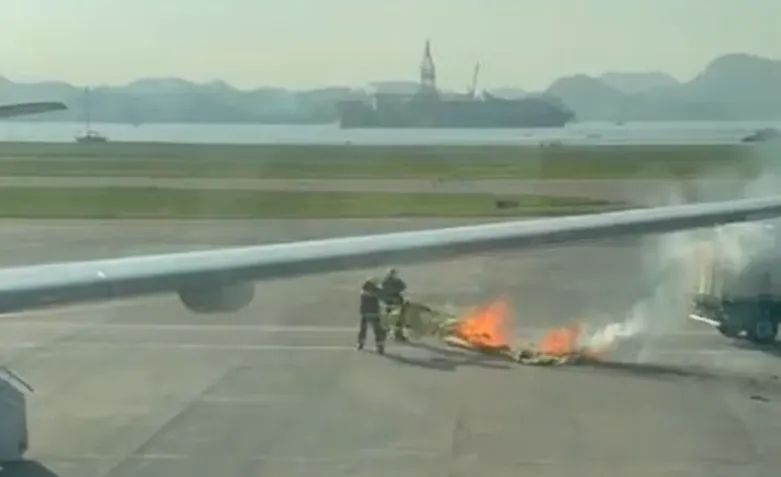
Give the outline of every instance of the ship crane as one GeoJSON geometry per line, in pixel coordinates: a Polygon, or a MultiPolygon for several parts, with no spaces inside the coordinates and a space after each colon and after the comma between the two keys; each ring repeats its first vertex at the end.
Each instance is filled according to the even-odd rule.
{"type": "Polygon", "coordinates": [[[421,63],[420,70],[421,92],[427,95],[436,95],[436,70],[430,46],[430,40],[427,40],[425,46],[424,55],[421,63]]]}
{"type": "Polygon", "coordinates": [[[471,85],[467,84],[462,93],[439,93],[436,84],[436,71],[430,43],[427,39],[420,69],[420,85],[415,93],[394,100],[390,99],[379,101],[376,95],[374,104],[359,100],[344,103],[341,107],[340,127],[346,128],[506,128],[561,127],[574,118],[574,113],[562,104],[537,98],[506,99],[494,96],[483,87],[481,94],[477,95],[477,85],[481,64],[475,64],[471,85]]]}
{"type": "Polygon", "coordinates": [[[469,97],[473,99],[476,97],[476,90],[480,66],[477,62],[474,68],[471,86],[468,89],[469,97]]]}

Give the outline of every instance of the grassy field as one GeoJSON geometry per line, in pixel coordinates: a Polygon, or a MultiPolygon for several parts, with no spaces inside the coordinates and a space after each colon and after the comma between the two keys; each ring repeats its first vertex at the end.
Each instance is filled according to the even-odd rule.
{"type": "Polygon", "coordinates": [[[410,147],[233,145],[215,145],[116,143],[101,145],[18,143],[0,143],[0,176],[122,176],[177,177],[310,178],[359,178],[526,179],[683,178],[706,175],[753,176],[757,170],[756,149],[747,145],[709,146],[568,146],[550,147],[528,146],[414,146],[410,147]]]}
{"type": "Polygon", "coordinates": [[[327,218],[350,217],[425,217],[526,216],[572,214],[617,209],[621,204],[572,198],[554,198],[534,196],[496,196],[488,194],[433,194],[270,192],[212,190],[206,191],[147,188],[63,189],[51,188],[2,188],[0,192],[0,217],[13,218],[155,218],[164,219],[187,218],[327,218]]]}

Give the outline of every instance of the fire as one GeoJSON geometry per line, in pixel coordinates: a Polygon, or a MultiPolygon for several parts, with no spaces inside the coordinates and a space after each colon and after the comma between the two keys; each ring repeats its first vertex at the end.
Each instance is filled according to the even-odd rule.
{"type": "Polygon", "coordinates": [[[553,330],[547,333],[542,339],[538,347],[539,352],[546,355],[558,357],[570,356],[578,350],[578,340],[581,333],[581,329],[580,325],[576,324],[568,327],[553,330]]]}
{"type": "MultiPolygon", "coordinates": [[[[505,301],[497,300],[459,320],[453,333],[456,338],[462,340],[475,348],[490,350],[510,351],[510,347],[507,329],[507,321],[509,314],[509,306],[505,301]]],[[[542,338],[536,346],[532,345],[529,351],[538,355],[554,358],[575,358],[580,360],[584,359],[592,361],[604,360],[607,356],[614,343],[615,339],[603,339],[598,343],[593,339],[586,338],[582,324],[575,323],[571,325],[549,331],[542,338]]]]}
{"type": "Polygon", "coordinates": [[[570,357],[575,355],[592,360],[602,360],[606,358],[612,346],[612,341],[603,343],[598,346],[592,345],[588,345],[582,342],[583,331],[581,324],[574,324],[566,327],[553,330],[547,333],[542,339],[538,347],[538,352],[547,356],[560,357],[570,357]]]}
{"type": "Polygon", "coordinates": [[[461,320],[457,326],[455,332],[456,336],[474,346],[486,348],[506,348],[509,346],[506,329],[506,319],[508,312],[508,306],[506,302],[500,300],[492,303],[461,320]]]}

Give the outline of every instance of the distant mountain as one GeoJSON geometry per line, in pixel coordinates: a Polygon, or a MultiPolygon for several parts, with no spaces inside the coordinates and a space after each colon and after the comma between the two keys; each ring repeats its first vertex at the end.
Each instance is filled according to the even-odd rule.
{"type": "Polygon", "coordinates": [[[626,96],[616,89],[597,79],[584,75],[577,75],[558,79],[547,89],[545,93],[559,98],[575,112],[578,119],[583,120],[584,116],[590,119],[613,119],[626,96]]]}
{"type": "Polygon", "coordinates": [[[598,77],[601,81],[625,94],[635,94],[658,88],[676,86],[680,84],[675,78],[668,74],[663,72],[636,72],[632,73],[612,72],[608,72],[598,77]]]}
{"type": "Polygon", "coordinates": [[[584,75],[578,75],[557,80],[546,90],[547,94],[559,98],[574,111],[579,121],[595,120],[600,121],[639,121],[672,120],[684,121],[693,120],[727,120],[731,117],[719,108],[707,102],[694,100],[683,97],[674,99],[663,96],[653,96],[647,93],[626,94],[598,79],[584,75]]]}
{"type": "Polygon", "coordinates": [[[698,75],[689,82],[679,83],[665,74],[623,74],[609,73],[597,78],[581,75],[558,79],[545,91],[550,94],[559,97],[575,111],[579,120],[605,120],[616,121],[649,120],[766,120],[781,119],[781,62],[745,54],[730,54],[715,59],[698,75]]]}
{"type": "MultiPolygon", "coordinates": [[[[681,83],[664,72],[609,72],[597,77],[577,75],[557,79],[543,92],[531,92],[512,87],[495,89],[489,92],[496,96],[511,98],[542,94],[557,97],[575,111],[579,120],[627,121],[648,120],[758,120],[781,119],[781,61],[744,54],[729,54],[715,59],[690,81],[681,83]]],[[[261,88],[250,91],[242,91],[224,82],[196,83],[178,78],[144,78],[123,86],[96,87],[91,96],[91,116],[93,121],[137,124],[167,122],[302,124],[336,122],[339,118],[337,104],[343,100],[367,98],[371,93],[414,94],[419,84],[409,81],[379,81],[361,89],[336,87],[305,91],[297,91],[280,88],[261,88]]],[[[29,121],[82,121],[84,117],[84,89],[59,81],[15,82],[0,76],[0,103],[49,100],[66,102],[70,109],[22,119],[29,121]]],[[[444,97],[465,92],[442,91],[444,97]]]]}
{"type": "MultiPolygon", "coordinates": [[[[200,84],[177,78],[151,78],[138,80],[123,86],[99,87],[90,89],[91,119],[95,122],[110,122],[135,124],[152,123],[254,123],[285,124],[326,123],[338,120],[336,104],[343,99],[363,97],[364,93],[347,88],[329,88],[305,91],[295,91],[278,88],[263,88],[251,91],[241,91],[222,81],[200,84]]],[[[17,84],[0,76],[0,103],[46,99],[64,101],[70,110],[22,118],[27,121],[83,121],[85,117],[85,89],[58,82],[17,84]]]]}
{"type": "Polygon", "coordinates": [[[746,54],[729,54],[716,59],[709,64],[702,72],[689,82],[677,88],[663,88],[654,92],[655,96],[668,97],[676,100],[687,99],[710,103],[732,115],[737,119],[781,119],[781,61],[768,59],[746,54]]]}
{"type": "Polygon", "coordinates": [[[518,99],[526,96],[529,92],[519,88],[505,87],[503,88],[498,88],[490,90],[489,91],[492,95],[503,98],[508,99],[518,99]]]}

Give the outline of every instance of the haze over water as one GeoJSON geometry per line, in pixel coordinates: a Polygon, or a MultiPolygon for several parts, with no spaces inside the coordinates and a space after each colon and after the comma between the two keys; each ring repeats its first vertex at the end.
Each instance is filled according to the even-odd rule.
{"type": "MultiPolygon", "coordinates": [[[[336,125],[269,125],[147,124],[138,126],[119,124],[92,124],[93,129],[108,137],[112,141],[245,144],[332,144],[377,145],[412,145],[429,144],[444,145],[537,144],[555,142],[570,144],[720,144],[738,143],[743,137],[762,128],[781,128],[781,122],[658,122],[617,124],[592,122],[574,123],[561,128],[476,130],[472,129],[341,129],[336,125]]],[[[84,125],[76,123],[3,122],[0,126],[0,141],[73,142],[75,136],[83,131],[84,125]]]]}

